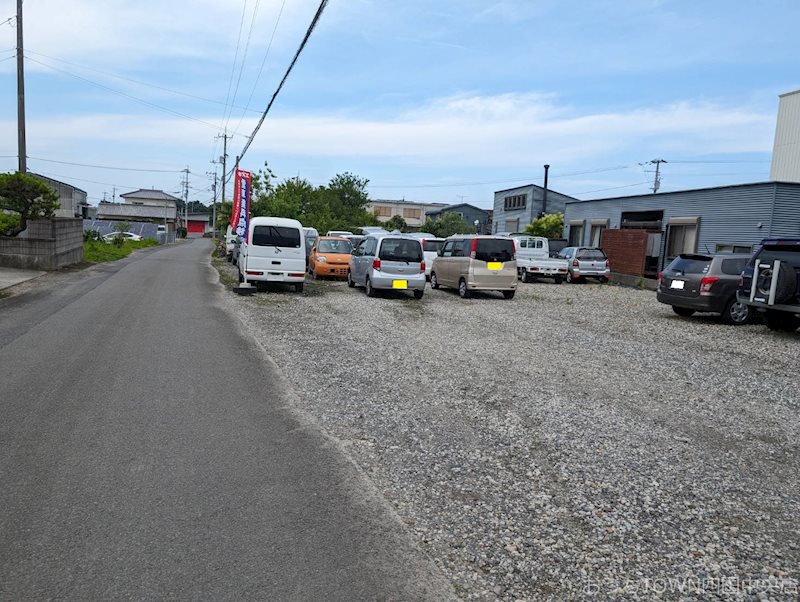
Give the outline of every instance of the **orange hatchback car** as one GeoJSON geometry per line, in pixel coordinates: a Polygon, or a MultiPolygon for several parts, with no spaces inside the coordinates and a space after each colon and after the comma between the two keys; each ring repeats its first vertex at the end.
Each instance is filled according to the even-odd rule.
{"type": "Polygon", "coordinates": [[[349,267],[349,262],[352,251],[352,244],[347,238],[322,236],[318,238],[311,249],[309,259],[309,272],[315,279],[324,276],[332,276],[346,278],[349,267]]]}

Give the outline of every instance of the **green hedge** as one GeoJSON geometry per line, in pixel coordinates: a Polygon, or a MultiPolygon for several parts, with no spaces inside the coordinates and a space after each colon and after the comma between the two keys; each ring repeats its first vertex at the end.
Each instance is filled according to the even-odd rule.
{"type": "Polygon", "coordinates": [[[157,245],[157,241],[150,239],[145,239],[141,241],[125,241],[122,246],[117,246],[102,241],[90,240],[84,242],[84,260],[89,262],[96,263],[119,260],[127,256],[132,252],[136,250],[157,245]]]}

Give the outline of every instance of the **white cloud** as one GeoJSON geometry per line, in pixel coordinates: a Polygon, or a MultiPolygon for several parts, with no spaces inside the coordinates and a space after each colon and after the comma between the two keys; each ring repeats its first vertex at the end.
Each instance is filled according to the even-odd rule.
{"type": "MultiPolygon", "coordinates": [[[[432,100],[427,105],[387,118],[371,118],[348,115],[300,114],[268,118],[250,150],[251,155],[292,155],[298,157],[348,157],[397,160],[431,166],[528,167],[546,162],[564,165],[579,164],[591,167],[608,164],[608,157],[626,157],[630,160],[647,160],[651,152],[673,156],[693,156],[715,153],[771,152],[775,116],[745,107],[729,107],[711,103],[689,101],[628,111],[582,114],[551,96],[535,94],[508,94],[495,96],[460,96],[432,100]]],[[[179,119],[144,118],[140,116],[107,115],[37,120],[29,123],[30,148],[41,147],[46,139],[48,148],[70,148],[79,143],[155,144],[174,149],[200,144],[205,149],[214,131],[201,124],[179,119]]],[[[241,131],[249,132],[256,122],[255,117],[244,120],[241,131]]],[[[11,136],[13,123],[7,123],[0,131],[11,136]]],[[[232,142],[233,153],[242,146],[243,137],[232,142]]],[[[218,118],[208,117],[203,120],[215,123],[218,118]]]]}

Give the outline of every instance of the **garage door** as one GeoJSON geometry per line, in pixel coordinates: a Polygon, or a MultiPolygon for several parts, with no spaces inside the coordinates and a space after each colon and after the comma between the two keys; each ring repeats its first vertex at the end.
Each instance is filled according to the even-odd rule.
{"type": "Polygon", "coordinates": [[[203,221],[198,221],[188,220],[188,232],[191,233],[200,233],[200,234],[204,233],[207,222],[203,221]]]}

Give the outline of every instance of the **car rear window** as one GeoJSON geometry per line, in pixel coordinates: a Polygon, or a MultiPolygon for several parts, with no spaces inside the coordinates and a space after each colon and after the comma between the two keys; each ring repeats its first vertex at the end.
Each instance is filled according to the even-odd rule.
{"type": "Polygon", "coordinates": [[[275,226],[258,225],[253,228],[253,239],[252,244],[255,246],[270,246],[299,248],[301,245],[301,234],[300,230],[296,228],[275,226]]]}
{"type": "Polygon", "coordinates": [[[422,248],[419,240],[404,239],[384,238],[381,245],[379,259],[389,261],[398,261],[419,262],[423,261],[422,248]]]}
{"type": "Polygon", "coordinates": [[[475,259],[482,261],[497,261],[504,262],[513,260],[515,250],[513,241],[510,239],[485,239],[477,238],[476,253],[475,259]]]}
{"type": "Polygon", "coordinates": [[[445,242],[444,240],[425,240],[423,243],[423,250],[429,252],[438,252],[444,246],[445,242]]]}
{"type": "Polygon", "coordinates": [[[696,274],[707,273],[711,264],[712,258],[708,257],[701,257],[697,256],[691,257],[683,257],[679,256],[673,260],[667,269],[672,271],[681,272],[685,274],[696,274]]]}
{"type": "Polygon", "coordinates": [[[724,259],[721,264],[721,270],[723,274],[730,275],[740,275],[745,268],[749,258],[738,258],[736,259],[724,259]]]}
{"type": "Polygon", "coordinates": [[[577,258],[585,260],[606,260],[606,254],[600,249],[582,249],[577,252],[577,258]]]}
{"type": "Polygon", "coordinates": [[[321,253],[329,253],[350,254],[352,251],[352,247],[350,241],[340,240],[319,240],[318,251],[321,253]]]}
{"type": "Polygon", "coordinates": [[[757,256],[759,260],[766,260],[771,261],[778,260],[786,262],[796,268],[800,267],[800,245],[765,245],[757,256]]]}

